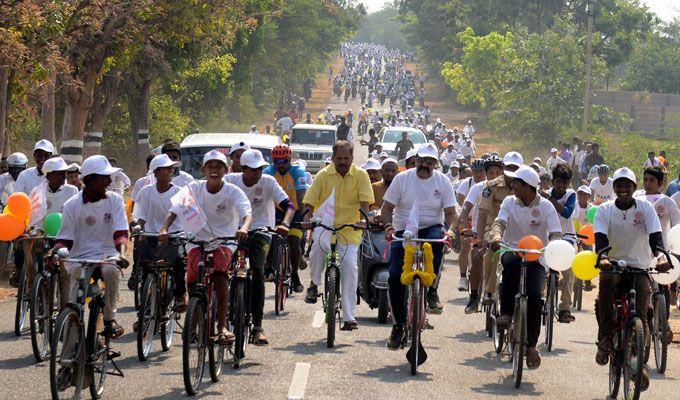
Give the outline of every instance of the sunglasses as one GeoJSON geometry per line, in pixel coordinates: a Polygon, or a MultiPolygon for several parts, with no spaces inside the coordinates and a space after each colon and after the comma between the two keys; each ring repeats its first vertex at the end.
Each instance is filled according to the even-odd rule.
{"type": "Polygon", "coordinates": [[[273,162],[276,165],[285,165],[290,161],[287,159],[274,159],[273,162]]]}

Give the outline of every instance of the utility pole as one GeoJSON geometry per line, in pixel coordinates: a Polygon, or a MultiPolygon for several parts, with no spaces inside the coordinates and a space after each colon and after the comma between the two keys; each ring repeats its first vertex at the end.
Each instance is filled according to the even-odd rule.
{"type": "Polygon", "coordinates": [[[581,136],[585,139],[588,135],[588,126],[590,115],[590,103],[591,81],[592,55],[593,18],[593,8],[595,0],[588,0],[587,5],[587,38],[586,61],[586,72],[584,92],[584,104],[581,136]]]}

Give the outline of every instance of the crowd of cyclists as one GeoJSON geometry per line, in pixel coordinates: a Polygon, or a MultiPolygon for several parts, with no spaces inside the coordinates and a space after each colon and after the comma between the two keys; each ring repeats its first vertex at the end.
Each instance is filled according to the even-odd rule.
{"type": "MultiPolygon", "coordinates": [[[[188,297],[199,285],[206,254],[211,254],[211,278],[216,291],[216,342],[230,346],[236,338],[228,319],[229,279],[237,249],[244,249],[253,275],[249,302],[254,324],[249,341],[258,346],[270,343],[263,325],[266,281],[272,281],[276,266],[271,253],[274,236],[284,238],[290,250],[291,290],[297,294],[305,291],[299,273],[309,266],[311,278],[305,296],[306,303],[317,303],[328,248],[317,222],[331,216],[330,223],[337,227],[352,224],[338,232],[343,331],[358,329],[356,310],[360,288],[358,276],[359,249],[368,227],[382,229],[389,244],[389,299],[393,326],[386,343],[389,349],[402,349],[406,340],[407,291],[401,279],[405,255],[403,242],[394,241],[409,232],[422,239],[447,239],[448,246],[438,243],[432,246],[436,281],[426,294],[428,313],[443,313],[438,291],[444,261],[451,247],[458,257],[458,290],[470,292],[464,314],[477,312],[481,304],[499,303],[498,327],[510,327],[520,283],[520,266],[527,261],[517,254],[506,251],[498,260],[497,251],[503,246],[516,247],[528,234],[539,238],[542,247],[562,238],[576,247],[578,228],[588,223],[586,213],[593,204],[599,206],[594,219],[594,250],[602,254],[599,269],[608,273],[622,261],[632,268],[665,272],[672,268],[671,261],[658,255],[668,249],[667,233],[680,222],[678,182],[667,184],[670,197],[662,193],[668,178],[667,159],[651,153],[642,168],[619,167],[612,173],[599,152],[599,145],[574,139],[572,144],[560,143],[544,164],[539,156],[530,160],[517,152],[478,154],[473,141],[474,127],[469,121],[461,132],[447,129],[440,119],[429,126],[429,114],[412,112],[423,81],[404,69],[409,56],[371,45],[347,44],[341,49],[346,63],[342,74],[331,78],[338,97],[359,95],[365,105],[355,121],[339,120],[350,127],[371,121],[368,110],[389,103],[388,112],[375,112],[377,124],[422,127],[429,141],[419,145],[404,143],[404,152],[394,157],[382,152],[372,131],[368,160],[356,160],[354,143],[340,137],[326,166],[311,179],[285,143],[273,147],[270,162],[247,143],[239,143],[226,153],[211,149],[203,157],[201,180],[182,171],[179,144],[169,141],[147,158],[148,172],[130,187],[129,179],[104,156],[90,156],[81,165],[65,163],[48,140],[36,142],[33,153],[34,167],[28,168],[28,157],[18,152],[7,157],[8,171],[0,177],[3,200],[13,192],[23,192],[45,209],[38,214],[62,213],[62,226],[44,260],[58,260],[59,249],[68,249],[71,258],[97,260],[116,256],[116,263],[102,266],[101,277],[106,284],[103,335],[115,340],[128,329],[139,330],[141,326],[125,327],[116,321],[121,269],[129,266],[127,246],[131,236],[146,231],[146,239],[135,241],[133,268],[143,272],[131,276],[128,286],[133,289],[160,257],[172,265],[174,309],[179,314],[187,309],[188,297]],[[178,243],[171,238],[181,232],[192,240],[178,243]],[[130,214],[126,214],[124,192],[130,192],[130,214]]],[[[588,291],[597,288],[598,345],[594,360],[602,366],[610,362],[615,347],[612,326],[615,296],[629,284],[618,276],[603,274],[597,283],[587,283],[588,291]]],[[[537,346],[540,335],[547,269],[541,260],[529,261],[525,285],[528,297],[526,365],[530,368],[540,367],[541,359],[537,346]]],[[[29,241],[15,247],[13,285],[26,285],[16,280],[22,267],[28,280],[36,271],[38,244],[29,241]]],[[[60,279],[60,310],[70,306],[78,296],[79,265],[66,263],[64,279],[60,279]]],[[[560,281],[559,323],[573,323],[572,306],[574,274],[565,270],[560,281]]],[[[648,305],[652,284],[648,274],[636,280],[636,309],[647,332],[648,305]]],[[[41,230],[41,219],[31,220],[29,230],[41,230]]],[[[646,369],[643,373],[643,391],[649,384],[646,369]]]]}

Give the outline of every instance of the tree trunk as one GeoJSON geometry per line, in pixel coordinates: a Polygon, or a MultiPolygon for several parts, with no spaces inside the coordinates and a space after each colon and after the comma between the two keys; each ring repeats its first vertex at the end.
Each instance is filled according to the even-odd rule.
{"type": "Polygon", "coordinates": [[[48,140],[54,144],[56,139],[55,134],[55,111],[56,107],[55,100],[55,93],[56,73],[50,73],[49,82],[45,85],[42,91],[41,102],[41,114],[42,120],[41,133],[41,137],[48,140]]]}
{"type": "Polygon", "coordinates": [[[9,133],[9,128],[7,123],[7,119],[11,105],[13,92],[13,81],[15,72],[11,70],[8,70],[7,80],[6,87],[5,107],[3,108],[4,116],[3,120],[5,125],[4,136],[4,142],[2,148],[2,158],[6,159],[11,152],[11,136],[9,133]]]}
{"type": "Polygon", "coordinates": [[[119,89],[122,78],[120,71],[114,70],[105,75],[100,84],[96,87],[94,97],[94,103],[90,111],[90,119],[89,128],[84,137],[84,150],[85,156],[88,156],[101,153],[101,146],[104,128],[107,118],[118,99],[120,90],[119,89]]]}
{"type": "Polygon", "coordinates": [[[79,77],[81,82],[69,84],[66,89],[68,103],[70,103],[72,123],[71,129],[63,132],[63,140],[61,144],[61,154],[65,161],[70,162],[82,162],[84,132],[87,120],[88,113],[92,104],[95,85],[100,73],[100,69],[92,65],[87,65],[83,67],[83,74],[79,77]]]}
{"type": "Polygon", "coordinates": [[[130,120],[130,130],[136,149],[135,153],[136,157],[135,163],[137,168],[145,169],[145,160],[149,152],[149,148],[150,138],[149,133],[150,89],[152,82],[151,76],[140,76],[140,70],[137,74],[131,73],[127,79],[128,103],[128,108],[130,120]]]}
{"type": "MultiPolygon", "coordinates": [[[[9,84],[8,86],[9,73],[8,68],[2,67],[0,70],[0,149],[4,149],[6,138],[6,133],[7,111],[9,103],[8,98],[8,92],[9,84]]],[[[3,158],[5,157],[3,151],[3,158]]]]}

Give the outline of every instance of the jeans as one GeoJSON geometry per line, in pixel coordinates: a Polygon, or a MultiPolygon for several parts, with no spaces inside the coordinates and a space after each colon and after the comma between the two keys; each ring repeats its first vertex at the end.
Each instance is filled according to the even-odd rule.
{"type": "MultiPolygon", "coordinates": [[[[528,295],[527,320],[527,335],[528,347],[536,347],[540,333],[543,302],[541,295],[546,276],[546,269],[538,262],[527,262],[526,267],[526,294],[528,295]]],[[[515,254],[507,252],[501,257],[501,263],[503,267],[502,276],[502,281],[500,287],[500,311],[502,315],[513,315],[515,304],[515,297],[519,290],[521,271],[522,258],[515,254]]]]}
{"type": "MultiPolygon", "coordinates": [[[[402,284],[400,278],[403,271],[404,252],[403,242],[392,242],[390,246],[389,275],[388,283],[389,285],[389,295],[393,318],[396,324],[406,324],[406,286],[402,284]]],[[[437,225],[418,230],[418,238],[423,239],[440,239],[444,237],[444,228],[440,225],[437,225]]],[[[444,245],[440,243],[432,244],[434,259],[433,261],[435,272],[438,276],[443,258],[444,245]]],[[[404,231],[397,231],[396,235],[401,236],[404,231]]]]}
{"type": "MultiPolygon", "coordinates": [[[[632,281],[622,279],[627,275],[615,274],[600,274],[599,291],[596,306],[596,313],[598,324],[598,342],[603,343],[599,348],[608,347],[602,342],[607,342],[610,346],[613,338],[614,324],[613,316],[614,312],[614,299],[622,295],[622,291],[626,291],[632,287],[632,281]]],[[[651,293],[651,285],[649,275],[635,275],[636,305],[636,316],[640,318],[645,332],[645,337],[648,337],[648,305],[651,293]]],[[[632,279],[632,275],[627,278],[632,279]]]]}
{"type": "Polygon", "coordinates": [[[172,239],[167,246],[160,246],[156,237],[144,237],[137,242],[139,260],[136,261],[142,269],[141,284],[143,285],[149,270],[149,265],[162,260],[169,263],[173,266],[173,278],[175,282],[175,286],[173,292],[173,296],[178,297],[183,296],[186,292],[185,272],[183,261],[179,254],[179,245],[173,243],[172,239]]]}
{"type": "Polygon", "coordinates": [[[248,242],[248,254],[251,272],[252,272],[252,291],[250,300],[254,326],[258,328],[261,327],[263,316],[263,310],[265,298],[265,286],[264,267],[272,238],[267,232],[256,231],[249,233],[248,242]]]}

